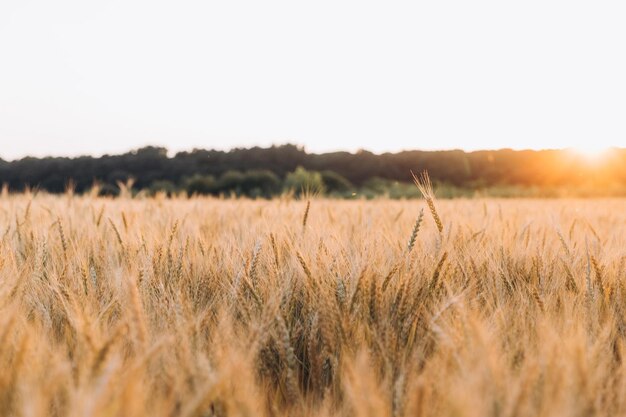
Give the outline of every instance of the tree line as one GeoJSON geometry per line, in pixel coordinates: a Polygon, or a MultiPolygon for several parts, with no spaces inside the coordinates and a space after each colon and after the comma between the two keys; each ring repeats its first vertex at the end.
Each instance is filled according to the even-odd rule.
{"type": "Polygon", "coordinates": [[[375,154],[367,151],[314,154],[306,152],[302,147],[288,144],[266,148],[235,149],[228,151],[196,149],[170,156],[164,147],[146,147],[119,155],[68,157],[25,158],[13,161],[0,160],[0,183],[15,191],[34,189],[55,193],[64,192],[69,186],[80,194],[98,184],[101,193],[113,195],[119,192],[118,184],[133,179],[134,189],[154,193],[161,191],[171,193],[185,191],[189,194],[240,195],[255,197],[269,197],[290,190],[297,192],[306,189],[321,193],[348,196],[358,193],[368,195],[395,192],[400,196],[411,196],[416,191],[410,187],[410,172],[428,171],[435,184],[443,188],[471,191],[501,187],[535,188],[584,187],[600,190],[621,190],[626,188],[626,150],[614,149],[600,160],[593,160],[567,150],[521,151],[507,150],[465,152],[460,150],[440,151],[406,151],[395,153],[375,154]]]}

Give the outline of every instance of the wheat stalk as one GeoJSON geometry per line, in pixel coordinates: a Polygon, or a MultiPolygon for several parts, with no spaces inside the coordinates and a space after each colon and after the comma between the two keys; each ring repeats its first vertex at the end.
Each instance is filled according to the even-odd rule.
{"type": "Polygon", "coordinates": [[[412,171],[411,173],[415,184],[426,201],[433,219],[434,220],[440,235],[442,234],[444,229],[443,224],[435,206],[435,201],[434,194],[428,173],[429,172],[425,171],[418,178],[412,171]]]}
{"type": "Polygon", "coordinates": [[[305,210],[303,217],[302,224],[302,228],[305,229],[307,224],[310,208],[310,204],[311,204],[310,200],[307,200],[307,202],[305,210]]]}

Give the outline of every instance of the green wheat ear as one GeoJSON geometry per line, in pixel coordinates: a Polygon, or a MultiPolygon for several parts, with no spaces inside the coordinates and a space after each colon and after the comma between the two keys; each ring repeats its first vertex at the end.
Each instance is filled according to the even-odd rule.
{"type": "Polygon", "coordinates": [[[407,247],[407,252],[411,252],[415,244],[417,235],[420,229],[423,219],[424,215],[424,211],[425,210],[421,209],[418,217],[414,225],[407,247]]]}

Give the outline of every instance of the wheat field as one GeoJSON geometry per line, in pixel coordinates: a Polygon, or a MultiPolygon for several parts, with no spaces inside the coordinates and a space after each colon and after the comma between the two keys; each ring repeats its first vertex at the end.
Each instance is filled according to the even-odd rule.
{"type": "Polygon", "coordinates": [[[0,203],[0,410],[2,416],[609,416],[626,415],[626,369],[624,364],[626,251],[626,200],[476,200],[348,201],[284,198],[271,201],[203,198],[105,199],[88,196],[4,195],[0,203]]]}

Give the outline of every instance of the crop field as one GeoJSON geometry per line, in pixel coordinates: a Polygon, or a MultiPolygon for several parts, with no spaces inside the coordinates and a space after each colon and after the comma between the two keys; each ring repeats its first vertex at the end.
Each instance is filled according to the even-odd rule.
{"type": "Polygon", "coordinates": [[[32,194],[4,195],[0,198],[0,410],[1,416],[186,416],[626,416],[626,286],[626,200],[433,200],[426,188],[426,199],[397,201],[383,199],[345,201],[316,198],[260,200],[203,198],[99,198],[88,196],[32,194]]]}

